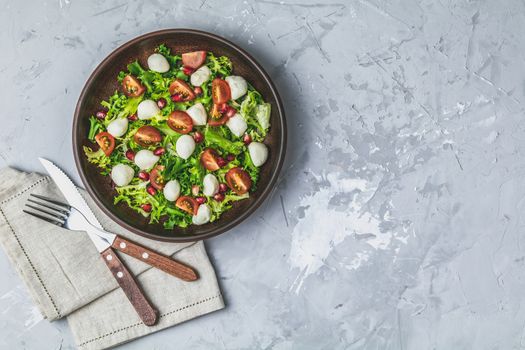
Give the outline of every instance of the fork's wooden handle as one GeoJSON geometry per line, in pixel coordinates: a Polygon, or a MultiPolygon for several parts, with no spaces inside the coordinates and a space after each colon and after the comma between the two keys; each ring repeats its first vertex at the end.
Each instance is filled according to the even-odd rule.
{"type": "Polygon", "coordinates": [[[152,306],[146,298],[142,290],[124,265],[120,260],[114,250],[110,247],[101,253],[103,259],[111,271],[113,275],[142,320],[145,325],[152,326],[157,322],[158,314],[157,310],[152,306]]]}
{"type": "Polygon", "coordinates": [[[194,281],[198,279],[197,273],[190,267],[142,246],[119,236],[117,236],[112,245],[113,248],[142,261],[167,273],[186,281],[194,281]]]}

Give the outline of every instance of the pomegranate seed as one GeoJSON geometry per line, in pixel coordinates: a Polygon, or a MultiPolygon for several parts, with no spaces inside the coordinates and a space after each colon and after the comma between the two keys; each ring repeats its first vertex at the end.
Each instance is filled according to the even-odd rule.
{"type": "Polygon", "coordinates": [[[245,145],[247,145],[251,143],[252,141],[252,139],[250,135],[249,134],[245,134],[243,138],[243,141],[245,145]]]}
{"type": "Polygon", "coordinates": [[[224,194],[219,192],[220,193],[218,193],[214,195],[214,199],[219,202],[221,202],[225,199],[225,195],[224,194]]]}
{"type": "Polygon", "coordinates": [[[217,163],[220,167],[224,167],[227,163],[225,159],[221,157],[217,157],[217,163]]]}
{"type": "Polygon", "coordinates": [[[227,192],[228,188],[226,184],[222,183],[220,183],[219,186],[219,193],[223,193],[227,192]]]}
{"type": "Polygon", "coordinates": [[[141,206],[142,210],[146,212],[150,212],[152,209],[152,205],[148,203],[146,204],[142,204],[141,206]]]}
{"type": "Polygon", "coordinates": [[[133,161],[135,157],[135,153],[130,149],[128,150],[127,150],[125,154],[126,158],[127,158],[131,161],[133,161]]]}
{"type": "Polygon", "coordinates": [[[197,196],[198,195],[200,191],[200,187],[197,185],[193,185],[191,189],[192,194],[195,196],[197,196]]]}
{"type": "Polygon", "coordinates": [[[133,115],[128,116],[128,120],[131,121],[136,121],[138,118],[137,114],[131,114],[133,115]]]}
{"type": "Polygon", "coordinates": [[[224,104],[220,107],[219,111],[220,113],[224,113],[228,111],[230,107],[226,104],[224,104]]]}
{"type": "Polygon", "coordinates": [[[165,152],[165,148],[161,147],[156,148],[153,152],[155,154],[153,155],[159,156],[163,155],[165,152]]]}
{"type": "Polygon", "coordinates": [[[173,94],[175,95],[171,95],[171,100],[174,102],[180,102],[184,99],[183,98],[180,94],[173,94]]]}
{"type": "Polygon", "coordinates": [[[144,171],[140,171],[138,174],[139,179],[143,180],[144,181],[150,180],[149,179],[149,173],[144,171]]]}
{"type": "Polygon", "coordinates": [[[151,195],[153,196],[157,193],[156,189],[152,186],[148,186],[147,188],[147,192],[151,195]]]}
{"type": "Polygon", "coordinates": [[[202,142],[204,138],[203,134],[199,132],[195,132],[193,136],[195,142],[198,143],[202,142]]]}
{"type": "Polygon", "coordinates": [[[185,66],[182,69],[183,73],[186,75],[191,75],[193,73],[193,69],[191,67],[185,66]]]}
{"type": "Polygon", "coordinates": [[[102,120],[106,118],[107,112],[104,110],[100,110],[96,112],[96,116],[98,119],[102,119],[102,120]]]}
{"type": "Polygon", "coordinates": [[[229,106],[227,109],[226,114],[227,117],[230,118],[234,116],[237,112],[234,108],[229,106]]]}
{"type": "Polygon", "coordinates": [[[199,86],[195,87],[194,88],[194,93],[197,95],[201,95],[203,91],[201,87],[199,86]]]}
{"type": "Polygon", "coordinates": [[[157,99],[157,106],[161,109],[162,109],[166,106],[167,102],[166,99],[162,98],[161,97],[158,101],[157,99]]]}
{"type": "Polygon", "coordinates": [[[203,204],[208,200],[204,197],[197,197],[196,199],[197,203],[202,204],[203,204]]]}
{"type": "Polygon", "coordinates": [[[235,161],[235,155],[231,154],[229,154],[226,156],[226,160],[229,162],[233,161],[234,159],[235,161]]]}

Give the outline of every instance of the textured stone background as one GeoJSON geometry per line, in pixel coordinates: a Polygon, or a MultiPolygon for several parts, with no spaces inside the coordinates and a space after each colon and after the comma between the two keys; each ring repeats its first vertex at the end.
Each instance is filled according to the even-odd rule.
{"type": "MultiPolygon", "coordinates": [[[[525,125],[523,114],[525,99],[525,5],[520,1],[395,1],[361,0],[333,2],[252,0],[148,1],[0,1],[0,72],[1,90],[0,165],[42,171],[35,156],[46,156],[75,174],[70,141],[71,116],[81,88],[92,69],[117,46],[140,34],[162,28],[184,27],[208,30],[230,39],[256,56],[274,79],[285,103],[290,131],[288,157],[277,192],[251,219],[227,234],[206,242],[222,283],[228,309],[125,345],[122,349],[318,349],[525,349],[525,308],[521,309],[525,286],[525,216],[525,186],[520,180],[524,173],[525,125]]],[[[66,323],[41,320],[18,277],[0,251],[0,349],[66,349],[75,347],[66,323]]]]}

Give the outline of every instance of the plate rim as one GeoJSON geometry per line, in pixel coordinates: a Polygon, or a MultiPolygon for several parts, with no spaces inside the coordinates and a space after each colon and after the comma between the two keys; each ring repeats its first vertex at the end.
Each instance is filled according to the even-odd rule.
{"type": "Polygon", "coordinates": [[[277,89],[270,77],[261,65],[246,51],[232,42],[220,36],[205,31],[185,28],[174,28],[172,29],[163,29],[146,33],[131,39],[110,52],[94,69],[85,82],[77,101],[74,113],[72,129],[72,145],[75,165],[82,181],[87,191],[98,207],[114,222],[135,234],[153,240],[167,242],[194,242],[217,236],[230,230],[248,218],[258,209],[275,189],[285,159],[287,142],[287,127],[283,104],[277,89]],[[238,216],[221,227],[205,233],[183,237],[178,236],[168,237],[163,237],[144,231],[125,222],[107,208],[96,195],[81,166],[79,150],[79,140],[76,132],[80,122],[80,106],[86,97],[88,88],[94,79],[113,57],[130,46],[148,38],[168,34],[197,34],[220,42],[237,51],[257,69],[269,87],[275,98],[281,131],[281,136],[279,142],[277,165],[266,188],[255,200],[252,206],[238,216]]]}

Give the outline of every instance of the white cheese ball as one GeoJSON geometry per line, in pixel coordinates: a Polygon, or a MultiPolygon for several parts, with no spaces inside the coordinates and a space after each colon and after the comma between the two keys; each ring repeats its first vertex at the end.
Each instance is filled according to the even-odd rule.
{"type": "Polygon", "coordinates": [[[141,150],[136,153],[134,160],[135,164],[142,170],[144,170],[152,168],[157,162],[157,161],[161,158],[155,155],[154,155],[152,151],[148,150],[141,150]]]}
{"type": "Polygon", "coordinates": [[[238,113],[235,114],[235,115],[228,120],[226,124],[231,131],[235,136],[240,137],[243,135],[247,128],[247,124],[243,117],[238,113]]]}
{"type": "Polygon", "coordinates": [[[118,186],[125,186],[129,184],[133,178],[134,176],[134,172],[133,168],[127,165],[123,164],[116,164],[112,169],[111,173],[111,177],[114,183],[118,186]]]}
{"type": "Polygon", "coordinates": [[[210,69],[206,66],[202,66],[194,72],[192,73],[190,77],[190,81],[193,86],[201,86],[210,78],[211,74],[211,73],[210,69]]]}
{"type": "Polygon", "coordinates": [[[210,207],[206,204],[202,204],[198,207],[197,214],[192,217],[192,220],[193,224],[197,225],[201,225],[205,224],[209,222],[211,218],[211,211],[210,207]]]}
{"type": "Polygon", "coordinates": [[[147,62],[149,69],[156,72],[163,73],[164,73],[170,70],[170,66],[167,60],[163,55],[156,53],[154,53],[148,57],[147,62]]]}
{"type": "Polygon", "coordinates": [[[194,105],[186,110],[186,111],[191,118],[193,122],[194,125],[206,125],[207,119],[207,114],[205,109],[203,105],[199,102],[194,105]]]}
{"type": "Polygon", "coordinates": [[[108,127],[107,128],[108,133],[115,137],[119,137],[123,136],[126,132],[128,127],[128,119],[126,118],[119,118],[109,123],[108,127]]]}
{"type": "Polygon", "coordinates": [[[258,167],[262,166],[266,161],[268,157],[268,150],[265,144],[258,142],[251,142],[248,146],[250,157],[254,165],[258,167]]]}
{"type": "Polygon", "coordinates": [[[233,75],[225,78],[226,81],[229,85],[231,93],[231,100],[235,100],[241,97],[247,93],[247,88],[248,88],[246,80],[243,77],[239,76],[233,76],[233,75]]]}
{"type": "Polygon", "coordinates": [[[156,115],[160,112],[160,110],[156,102],[152,100],[145,100],[141,102],[140,102],[137,109],[137,115],[139,119],[143,120],[150,119],[156,115]]]}
{"type": "Polygon", "coordinates": [[[192,154],[195,149],[195,143],[194,138],[190,136],[185,134],[185,135],[180,136],[176,142],[176,151],[179,157],[180,157],[184,159],[188,159],[192,154]]]}
{"type": "Polygon", "coordinates": [[[206,174],[203,180],[203,191],[204,195],[208,196],[212,196],[218,193],[219,187],[219,183],[216,177],[212,174],[206,174]]]}
{"type": "Polygon", "coordinates": [[[173,201],[177,200],[180,194],[180,185],[178,181],[176,180],[169,180],[165,185],[163,189],[163,193],[165,198],[169,201],[173,201]]]}

